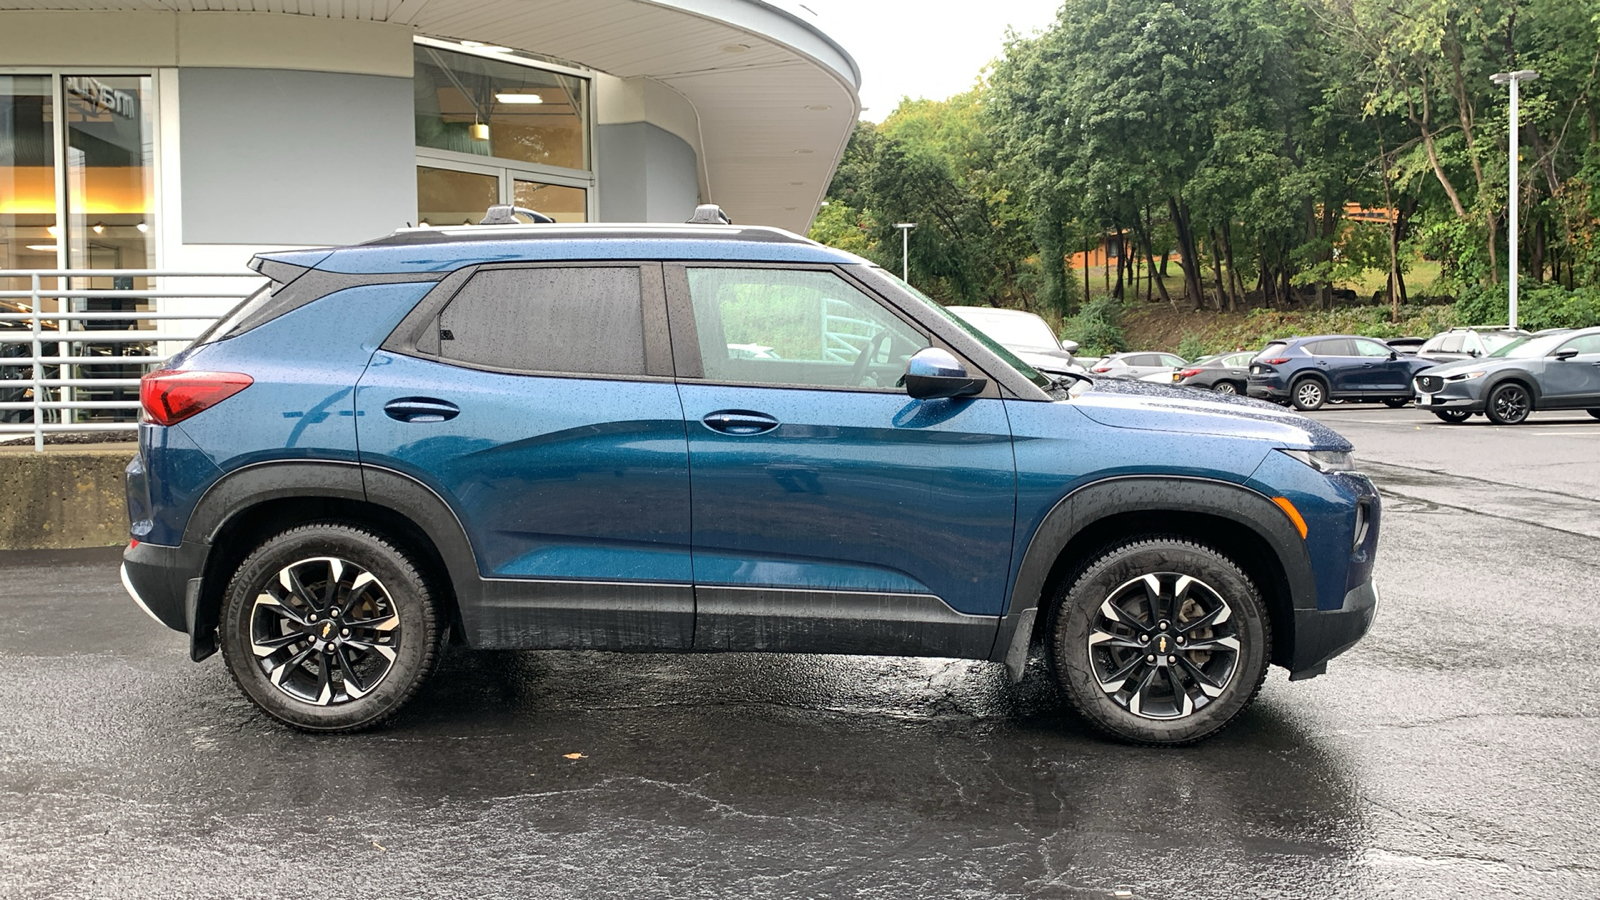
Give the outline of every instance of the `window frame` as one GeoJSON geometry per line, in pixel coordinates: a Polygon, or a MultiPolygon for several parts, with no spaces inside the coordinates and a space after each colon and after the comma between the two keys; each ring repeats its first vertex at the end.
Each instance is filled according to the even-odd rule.
{"type": "Polygon", "coordinates": [[[674,381],[673,349],[670,339],[667,308],[662,279],[662,265],[659,261],[618,259],[614,260],[559,260],[513,263],[488,263],[462,267],[444,278],[403,318],[380,349],[453,367],[516,376],[636,382],[647,381],[674,381]],[[442,312],[479,273],[489,271],[519,271],[552,268],[631,268],[639,271],[642,325],[645,359],[645,374],[579,373],[495,366],[448,358],[428,349],[426,337],[442,312]]]}
{"type": "Polygon", "coordinates": [[[877,304],[888,314],[928,341],[928,346],[943,349],[955,356],[972,373],[982,373],[989,383],[974,398],[1000,398],[1001,394],[996,379],[972,362],[965,353],[948,343],[936,333],[881,293],[836,265],[761,261],[679,260],[663,264],[673,356],[679,381],[684,382],[752,389],[837,391],[905,395],[904,386],[877,387],[794,383],[757,383],[706,378],[688,278],[688,268],[725,268],[751,270],[816,271],[833,275],[877,304]]]}

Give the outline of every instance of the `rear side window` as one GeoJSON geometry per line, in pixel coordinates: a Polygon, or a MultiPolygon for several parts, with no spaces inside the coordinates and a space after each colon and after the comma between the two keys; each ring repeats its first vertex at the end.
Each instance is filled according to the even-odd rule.
{"type": "Polygon", "coordinates": [[[439,314],[437,325],[439,359],[479,367],[524,372],[606,375],[644,375],[646,370],[640,276],[638,267],[573,267],[488,270],[475,275],[439,314]]]}
{"type": "Polygon", "coordinates": [[[1350,341],[1343,339],[1332,339],[1313,343],[1307,349],[1312,355],[1326,357],[1347,357],[1357,355],[1350,341]]]}
{"type": "Polygon", "coordinates": [[[1254,358],[1260,359],[1275,358],[1281,356],[1287,349],[1289,345],[1285,342],[1269,342],[1254,358]]]}

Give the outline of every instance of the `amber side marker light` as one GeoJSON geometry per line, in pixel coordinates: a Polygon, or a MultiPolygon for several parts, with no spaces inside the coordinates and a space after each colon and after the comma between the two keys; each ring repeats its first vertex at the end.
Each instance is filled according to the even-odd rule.
{"type": "Polygon", "coordinates": [[[1284,497],[1275,497],[1271,500],[1283,510],[1295,526],[1303,540],[1307,538],[1308,530],[1306,522],[1291,501],[1284,497]]]}

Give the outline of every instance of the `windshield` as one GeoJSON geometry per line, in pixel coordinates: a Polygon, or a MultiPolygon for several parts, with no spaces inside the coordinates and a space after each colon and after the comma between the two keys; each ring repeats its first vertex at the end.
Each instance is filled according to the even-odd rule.
{"type": "Polygon", "coordinates": [[[1052,380],[1037,371],[982,331],[960,317],[948,311],[944,306],[933,300],[903,280],[882,268],[874,267],[876,271],[887,277],[909,293],[925,302],[929,307],[970,334],[987,348],[1039,387],[1044,388],[1052,384],[1052,380]]]}
{"type": "Polygon", "coordinates": [[[1515,340],[1488,354],[1492,358],[1529,359],[1543,357],[1554,351],[1568,335],[1561,333],[1534,337],[1524,337],[1515,340]]]}
{"type": "Polygon", "coordinates": [[[1060,346],[1049,326],[1038,316],[1020,311],[975,309],[963,307],[949,308],[950,312],[978,328],[1003,346],[1012,347],[1024,347],[1057,350],[1060,346]]]}
{"type": "Polygon", "coordinates": [[[1524,338],[1514,333],[1484,333],[1479,336],[1483,344],[1489,351],[1492,356],[1499,350],[1524,338]]]}

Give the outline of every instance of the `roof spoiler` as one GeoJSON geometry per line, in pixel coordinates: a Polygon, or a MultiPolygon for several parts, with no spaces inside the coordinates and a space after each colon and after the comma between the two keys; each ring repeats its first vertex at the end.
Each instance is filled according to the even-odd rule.
{"type": "Polygon", "coordinates": [[[255,255],[248,264],[249,268],[280,285],[287,285],[308,271],[314,268],[334,252],[330,249],[318,249],[316,250],[288,251],[255,255]]]}

